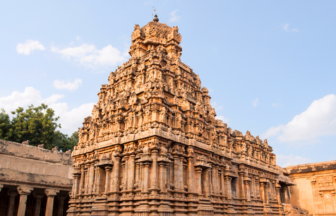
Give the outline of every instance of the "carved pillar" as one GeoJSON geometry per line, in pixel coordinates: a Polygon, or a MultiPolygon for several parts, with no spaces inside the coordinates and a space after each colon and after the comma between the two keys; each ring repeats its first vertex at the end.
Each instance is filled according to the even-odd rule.
{"type": "Polygon", "coordinates": [[[275,182],[276,181],[272,180],[270,182],[270,195],[271,197],[270,198],[272,201],[277,199],[276,196],[275,186],[275,182]]]}
{"type": "Polygon", "coordinates": [[[252,174],[251,182],[249,183],[251,184],[250,189],[250,194],[251,198],[255,198],[255,178],[252,174]]]}
{"type": "Polygon", "coordinates": [[[140,163],[140,181],[139,179],[140,187],[141,191],[143,191],[144,185],[143,178],[144,180],[144,164],[142,163],[140,163]]]}
{"type": "Polygon", "coordinates": [[[255,190],[256,196],[259,200],[261,198],[260,191],[259,182],[259,178],[257,175],[255,178],[255,190]]]}
{"type": "Polygon", "coordinates": [[[85,196],[87,193],[88,195],[89,183],[88,185],[89,173],[89,165],[85,165],[84,172],[84,176],[85,178],[83,188],[85,196]]]}
{"type": "Polygon", "coordinates": [[[184,169],[183,171],[184,167],[184,163],[183,162],[184,158],[182,157],[180,157],[179,162],[179,174],[180,190],[182,190],[183,192],[184,188],[184,169]]]}
{"type": "Polygon", "coordinates": [[[53,214],[53,210],[54,198],[59,191],[54,189],[45,189],[45,192],[47,196],[47,200],[45,216],[52,216],[53,214]]]}
{"type": "Polygon", "coordinates": [[[244,183],[244,173],[246,172],[239,172],[239,187],[240,197],[241,199],[245,199],[244,183]]]}
{"type": "Polygon", "coordinates": [[[82,195],[84,192],[84,177],[85,179],[84,165],[82,165],[81,168],[80,184],[79,189],[79,193],[77,194],[82,195]]]}
{"type": "Polygon", "coordinates": [[[99,174],[100,167],[96,166],[95,167],[95,175],[94,180],[94,184],[93,188],[94,186],[93,193],[95,194],[99,194],[100,190],[100,172],[99,174]]]}
{"type": "Polygon", "coordinates": [[[66,197],[67,196],[62,195],[64,196],[58,196],[58,209],[57,209],[58,211],[57,216],[63,216],[64,208],[64,201],[66,197]]]}
{"type": "Polygon", "coordinates": [[[109,183],[110,185],[110,181],[111,171],[112,167],[110,166],[105,166],[105,174],[106,172],[105,181],[105,195],[107,195],[110,190],[109,183]]]}
{"type": "Polygon", "coordinates": [[[266,203],[265,196],[265,185],[262,181],[260,184],[260,196],[263,201],[263,203],[266,203]]]}
{"type": "Polygon", "coordinates": [[[15,201],[15,197],[18,195],[17,191],[11,190],[9,190],[8,193],[9,197],[10,195],[9,203],[8,216],[13,216],[14,208],[15,201]]]}
{"type": "Polygon", "coordinates": [[[189,157],[188,160],[188,191],[190,192],[194,192],[194,183],[193,172],[194,166],[193,161],[193,157],[189,157]]]}
{"type": "Polygon", "coordinates": [[[144,193],[148,193],[149,181],[149,168],[150,164],[149,162],[145,162],[144,165],[144,175],[143,184],[144,182],[143,191],[144,193]]]}
{"type": "Polygon", "coordinates": [[[157,173],[158,171],[157,166],[158,162],[157,164],[158,151],[156,150],[152,150],[151,154],[152,156],[152,173],[151,186],[152,194],[156,194],[158,189],[158,178],[157,173]]]}
{"type": "Polygon", "coordinates": [[[197,167],[196,170],[196,179],[197,183],[196,181],[197,187],[197,191],[199,195],[202,195],[202,169],[201,167],[197,167]]]}
{"type": "Polygon", "coordinates": [[[137,161],[136,164],[136,172],[135,176],[136,176],[135,182],[137,186],[137,188],[140,188],[140,183],[141,179],[140,174],[141,176],[140,171],[140,162],[137,161]]]}
{"type": "Polygon", "coordinates": [[[40,214],[41,205],[41,201],[44,196],[44,194],[40,194],[34,193],[33,194],[36,199],[35,207],[34,216],[39,216],[40,214]]]}
{"type": "Polygon", "coordinates": [[[213,194],[217,194],[218,192],[216,186],[217,186],[216,179],[216,167],[217,169],[216,165],[213,164],[212,169],[212,173],[211,171],[212,177],[212,192],[213,194]]]}
{"type": "Polygon", "coordinates": [[[224,171],[223,167],[220,167],[221,171],[220,182],[220,189],[222,193],[222,196],[228,195],[225,193],[225,184],[224,175],[224,171]]]}
{"type": "Polygon", "coordinates": [[[264,184],[264,188],[265,190],[264,195],[265,193],[265,199],[264,199],[268,205],[269,201],[269,191],[268,193],[269,189],[270,186],[268,182],[264,184]]]}
{"type": "Polygon", "coordinates": [[[284,187],[285,201],[285,203],[289,204],[288,190],[288,186],[287,185],[285,186],[284,187]]]}
{"type": "Polygon", "coordinates": [[[72,189],[72,197],[75,198],[78,196],[78,188],[80,176],[79,174],[75,174],[74,177],[74,181],[72,189]]]}
{"type": "Polygon", "coordinates": [[[133,191],[134,186],[134,182],[135,166],[135,155],[130,155],[128,163],[128,190],[133,191]]]}
{"type": "Polygon", "coordinates": [[[31,192],[33,189],[32,187],[24,186],[19,186],[18,188],[18,192],[20,195],[19,205],[18,212],[18,216],[25,216],[26,208],[27,197],[31,192]]]}
{"type": "MultiPolygon", "coordinates": [[[[318,191],[316,189],[316,180],[314,177],[311,182],[312,191],[313,193],[313,197],[316,197],[318,191]]],[[[314,198],[314,212],[317,212],[317,207],[316,198],[314,198]]],[[[279,193],[280,195],[281,188],[279,189],[279,193]]],[[[280,199],[281,201],[281,198],[280,199]]]]}
{"type": "Polygon", "coordinates": [[[118,156],[115,156],[114,162],[112,175],[111,188],[112,193],[116,193],[119,192],[119,181],[120,175],[119,177],[120,169],[120,159],[122,159],[118,156]]]}
{"type": "Polygon", "coordinates": [[[167,192],[166,187],[166,181],[167,177],[166,174],[167,176],[166,169],[166,163],[164,162],[160,162],[159,164],[160,168],[160,172],[159,170],[160,176],[160,189],[162,193],[167,192]]]}
{"type": "Polygon", "coordinates": [[[129,156],[123,156],[125,157],[121,160],[124,161],[123,166],[122,164],[123,168],[123,180],[122,187],[123,185],[122,189],[123,191],[126,190],[127,190],[127,186],[128,174],[128,160],[129,156]]]}
{"type": "Polygon", "coordinates": [[[280,192],[281,186],[280,183],[279,185],[277,181],[275,188],[276,188],[276,193],[278,204],[281,205],[281,197],[280,192]]]}
{"type": "Polygon", "coordinates": [[[89,183],[90,181],[89,186],[89,193],[92,194],[94,193],[94,182],[95,184],[94,180],[95,174],[95,170],[94,163],[91,163],[90,166],[90,178],[89,183]]]}
{"type": "Polygon", "coordinates": [[[209,183],[210,168],[206,168],[208,169],[205,169],[203,173],[204,185],[204,191],[205,197],[209,197],[210,193],[210,181],[209,183]]]}
{"type": "Polygon", "coordinates": [[[174,170],[174,166],[175,160],[173,160],[173,162],[168,165],[169,167],[169,178],[170,178],[169,180],[170,184],[174,186],[175,188],[174,182],[174,178],[175,178],[174,174],[175,174],[174,170]]]}
{"type": "Polygon", "coordinates": [[[245,185],[245,189],[246,197],[247,201],[251,201],[250,190],[250,181],[246,181],[248,180],[244,181],[245,185]]]}
{"type": "Polygon", "coordinates": [[[174,183],[175,189],[176,191],[180,190],[179,174],[179,157],[176,155],[172,156],[174,157],[174,166],[173,170],[174,174],[174,183]]]}
{"type": "Polygon", "coordinates": [[[183,190],[188,189],[188,163],[184,163],[184,159],[181,160],[183,165],[182,170],[182,175],[181,177],[183,181],[182,188],[183,190]]]}
{"type": "Polygon", "coordinates": [[[225,176],[226,185],[226,189],[227,199],[230,199],[228,200],[232,199],[232,195],[231,182],[232,178],[229,176],[225,176]]]}

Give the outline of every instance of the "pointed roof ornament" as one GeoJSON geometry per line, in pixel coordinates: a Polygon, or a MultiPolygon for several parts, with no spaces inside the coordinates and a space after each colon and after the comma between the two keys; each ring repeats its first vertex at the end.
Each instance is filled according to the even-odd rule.
{"type": "Polygon", "coordinates": [[[158,14],[155,14],[153,20],[154,22],[158,22],[159,20],[158,16],[156,15],[158,14]]]}

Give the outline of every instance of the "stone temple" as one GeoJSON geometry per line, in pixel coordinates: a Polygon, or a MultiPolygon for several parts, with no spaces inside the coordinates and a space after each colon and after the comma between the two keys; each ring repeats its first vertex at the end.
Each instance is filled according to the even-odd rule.
{"type": "Polygon", "coordinates": [[[172,27],[160,22],[156,15],[153,21],[142,27],[135,25],[132,35],[132,43],[129,53],[132,57],[108,77],[108,84],[103,84],[98,94],[99,100],[92,110],[92,116],[85,118],[83,125],[79,132],[79,142],[72,154],[74,161],[74,182],[67,215],[72,216],[78,215],[141,216],[244,215],[285,215],[283,203],[288,203],[288,186],[292,184],[289,178],[283,175],[280,168],[276,164],[276,157],[266,140],[262,141],[258,136],[254,137],[247,131],[245,135],[238,131],[230,128],[220,120],[216,119],[216,113],[210,102],[210,97],[206,88],[201,86],[201,80],[190,67],[180,61],[182,49],[180,45],[182,38],[177,27],[172,27]]]}

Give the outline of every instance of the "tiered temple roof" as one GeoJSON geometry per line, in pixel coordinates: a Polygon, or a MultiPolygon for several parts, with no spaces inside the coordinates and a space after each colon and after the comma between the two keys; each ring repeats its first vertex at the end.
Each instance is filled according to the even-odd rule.
{"type": "Polygon", "coordinates": [[[116,70],[110,73],[107,84],[103,84],[98,94],[99,98],[98,103],[93,107],[92,116],[85,118],[83,126],[79,131],[79,142],[72,154],[75,160],[74,185],[69,215],[76,215],[82,213],[105,215],[177,215],[249,214],[262,215],[266,213],[283,214],[280,198],[280,189],[288,184],[278,179],[280,172],[276,165],[276,158],[267,142],[251,135],[248,130],[244,136],[239,130],[233,130],[216,117],[215,109],[211,106],[209,92],[207,88],[201,86],[201,80],[188,65],[181,62],[182,47],[180,45],[182,37],[177,26],[171,28],[156,18],[143,27],[135,25],[132,35],[132,44],[129,51],[131,58],[116,70]]]}

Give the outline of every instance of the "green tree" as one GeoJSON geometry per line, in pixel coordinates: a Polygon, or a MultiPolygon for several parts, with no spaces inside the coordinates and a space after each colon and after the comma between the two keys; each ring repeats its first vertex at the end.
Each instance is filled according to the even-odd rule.
{"type": "Polygon", "coordinates": [[[7,114],[3,108],[2,107],[0,114],[0,139],[10,140],[9,139],[11,138],[12,134],[12,128],[10,118],[8,114],[7,114]]]}
{"type": "Polygon", "coordinates": [[[78,143],[78,131],[75,131],[70,137],[66,134],[64,134],[59,131],[58,130],[55,134],[54,145],[55,145],[59,148],[58,149],[63,151],[64,152],[69,150],[73,150],[74,146],[78,143]]]}
{"type": "Polygon", "coordinates": [[[54,146],[53,142],[55,138],[55,133],[57,128],[61,128],[61,125],[57,123],[60,117],[55,117],[55,113],[53,109],[42,103],[40,106],[35,107],[32,105],[25,110],[21,107],[17,108],[16,111],[11,112],[14,116],[11,121],[12,131],[10,139],[16,142],[21,142],[29,140],[29,144],[33,145],[44,144],[46,149],[50,149],[54,146]]]}
{"type": "Polygon", "coordinates": [[[30,145],[34,145],[43,144],[46,149],[51,149],[57,145],[58,149],[64,152],[68,150],[73,150],[73,148],[78,142],[78,131],[75,131],[70,137],[66,134],[64,134],[57,130],[57,128],[61,128],[61,125],[57,123],[60,117],[55,117],[55,113],[53,109],[49,108],[44,103],[39,106],[35,107],[32,105],[25,110],[21,107],[17,108],[16,111],[10,112],[14,115],[11,121],[9,116],[4,109],[1,109],[0,116],[0,139],[2,139],[17,142],[22,142],[28,140],[30,145]]]}

